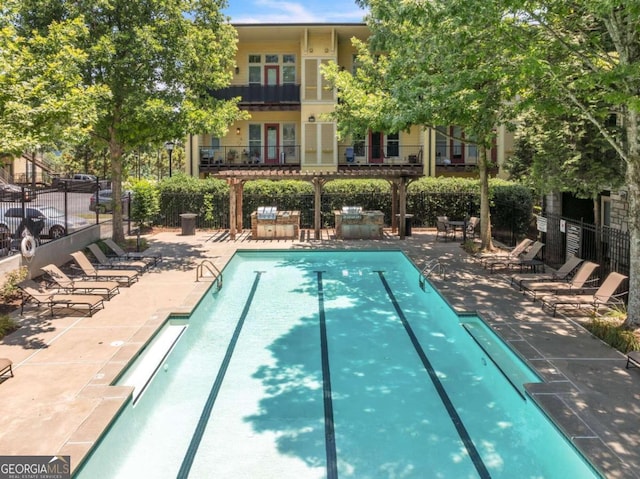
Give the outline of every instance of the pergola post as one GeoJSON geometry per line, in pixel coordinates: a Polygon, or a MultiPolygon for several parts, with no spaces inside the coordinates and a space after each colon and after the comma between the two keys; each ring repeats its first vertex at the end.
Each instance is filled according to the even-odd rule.
{"type": "Polygon", "coordinates": [[[406,233],[406,223],[405,219],[406,215],[406,197],[407,183],[408,179],[405,177],[401,177],[399,183],[399,236],[401,240],[405,239],[406,233]]]}
{"type": "Polygon", "coordinates": [[[398,229],[398,216],[397,218],[398,212],[398,184],[395,180],[391,182],[392,193],[391,202],[391,223],[392,233],[396,233],[398,229]]]}
{"type": "Polygon", "coordinates": [[[312,181],[314,188],[314,235],[315,239],[321,239],[321,199],[322,189],[324,182],[320,177],[314,177],[312,181]]]}
{"type": "Polygon", "coordinates": [[[236,193],[236,219],[237,231],[240,235],[243,229],[243,191],[244,181],[238,180],[235,186],[237,190],[236,193]]]}
{"type": "Polygon", "coordinates": [[[229,187],[229,232],[231,241],[236,239],[236,233],[237,229],[236,224],[237,217],[236,208],[237,204],[236,197],[236,189],[235,185],[237,180],[234,178],[228,179],[229,187]]]}

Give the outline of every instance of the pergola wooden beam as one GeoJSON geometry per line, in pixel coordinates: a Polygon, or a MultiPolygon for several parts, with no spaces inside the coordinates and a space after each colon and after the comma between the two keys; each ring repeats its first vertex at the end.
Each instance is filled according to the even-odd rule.
{"type": "Polygon", "coordinates": [[[392,190],[392,226],[393,232],[398,227],[400,239],[404,239],[406,235],[406,197],[407,187],[410,182],[422,176],[421,172],[403,168],[347,170],[343,171],[302,171],[289,169],[260,167],[260,169],[247,169],[227,170],[216,172],[213,176],[219,178],[225,178],[230,187],[229,206],[229,215],[230,239],[235,239],[237,233],[241,233],[243,227],[242,210],[244,181],[264,179],[271,180],[297,180],[311,182],[314,188],[314,233],[316,239],[320,238],[321,224],[321,196],[324,185],[329,181],[339,179],[384,179],[390,182],[392,190]]]}

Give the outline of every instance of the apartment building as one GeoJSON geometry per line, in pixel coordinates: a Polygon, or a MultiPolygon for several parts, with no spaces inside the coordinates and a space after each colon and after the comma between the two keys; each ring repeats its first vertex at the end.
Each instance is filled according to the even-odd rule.
{"type": "MultiPolygon", "coordinates": [[[[233,81],[228,88],[212,92],[219,99],[241,97],[240,107],[250,113],[250,119],[234,124],[225,137],[217,137],[210,134],[193,135],[187,141],[187,173],[204,178],[231,169],[285,169],[310,173],[317,171],[350,171],[368,169],[403,168],[421,176],[451,175],[474,176],[479,152],[474,145],[464,142],[464,131],[455,126],[427,129],[417,126],[399,133],[370,131],[361,137],[338,140],[336,124],[324,116],[333,110],[337,100],[335,91],[329,88],[321,73],[321,66],[334,61],[343,68],[353,70],[356,52],[351,42],[352,38],[367,40],[370,31],[365,24],[235,24],[239,40],[233,81]]],[[[490,153],[497,172],[511,144],[505,130],[501,129],[495,147],[490,153]]]]}

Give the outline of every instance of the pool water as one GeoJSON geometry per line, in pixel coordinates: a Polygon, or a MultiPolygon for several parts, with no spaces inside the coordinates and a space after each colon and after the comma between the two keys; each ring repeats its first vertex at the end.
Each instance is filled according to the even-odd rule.
{"type": "MultiPolygon", "coordinates": [[[[197,478],[307,478],[534,478],[599,477],[526,394],[523,383],[540,381],[476,316],[458,316],[428,282],[421,288],[416,267],[399,251],[375,252],[239,251],[224,269],[224,288],[210,289],[187,321],[169,321],[156,345],[161,354],[148,352],[158,365],[150,381],[136,379],[135,399],[126,406],[76,476],[82,478],[192,477],[197,478]]],[[[126,385],[142,374],[138,362],[120,380],[126,385]]]]}

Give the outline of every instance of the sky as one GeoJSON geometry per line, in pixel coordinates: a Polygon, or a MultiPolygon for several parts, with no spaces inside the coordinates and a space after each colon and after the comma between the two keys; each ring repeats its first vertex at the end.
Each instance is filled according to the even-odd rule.
{"type": "Polygon", "coordinates": [[[352,0],[317,0],[295,1],[269,0],[228,0],[228,7],[222,11],[231,18],[231,23],[349,23],[362,22],[365,12],[352,0]]]}

